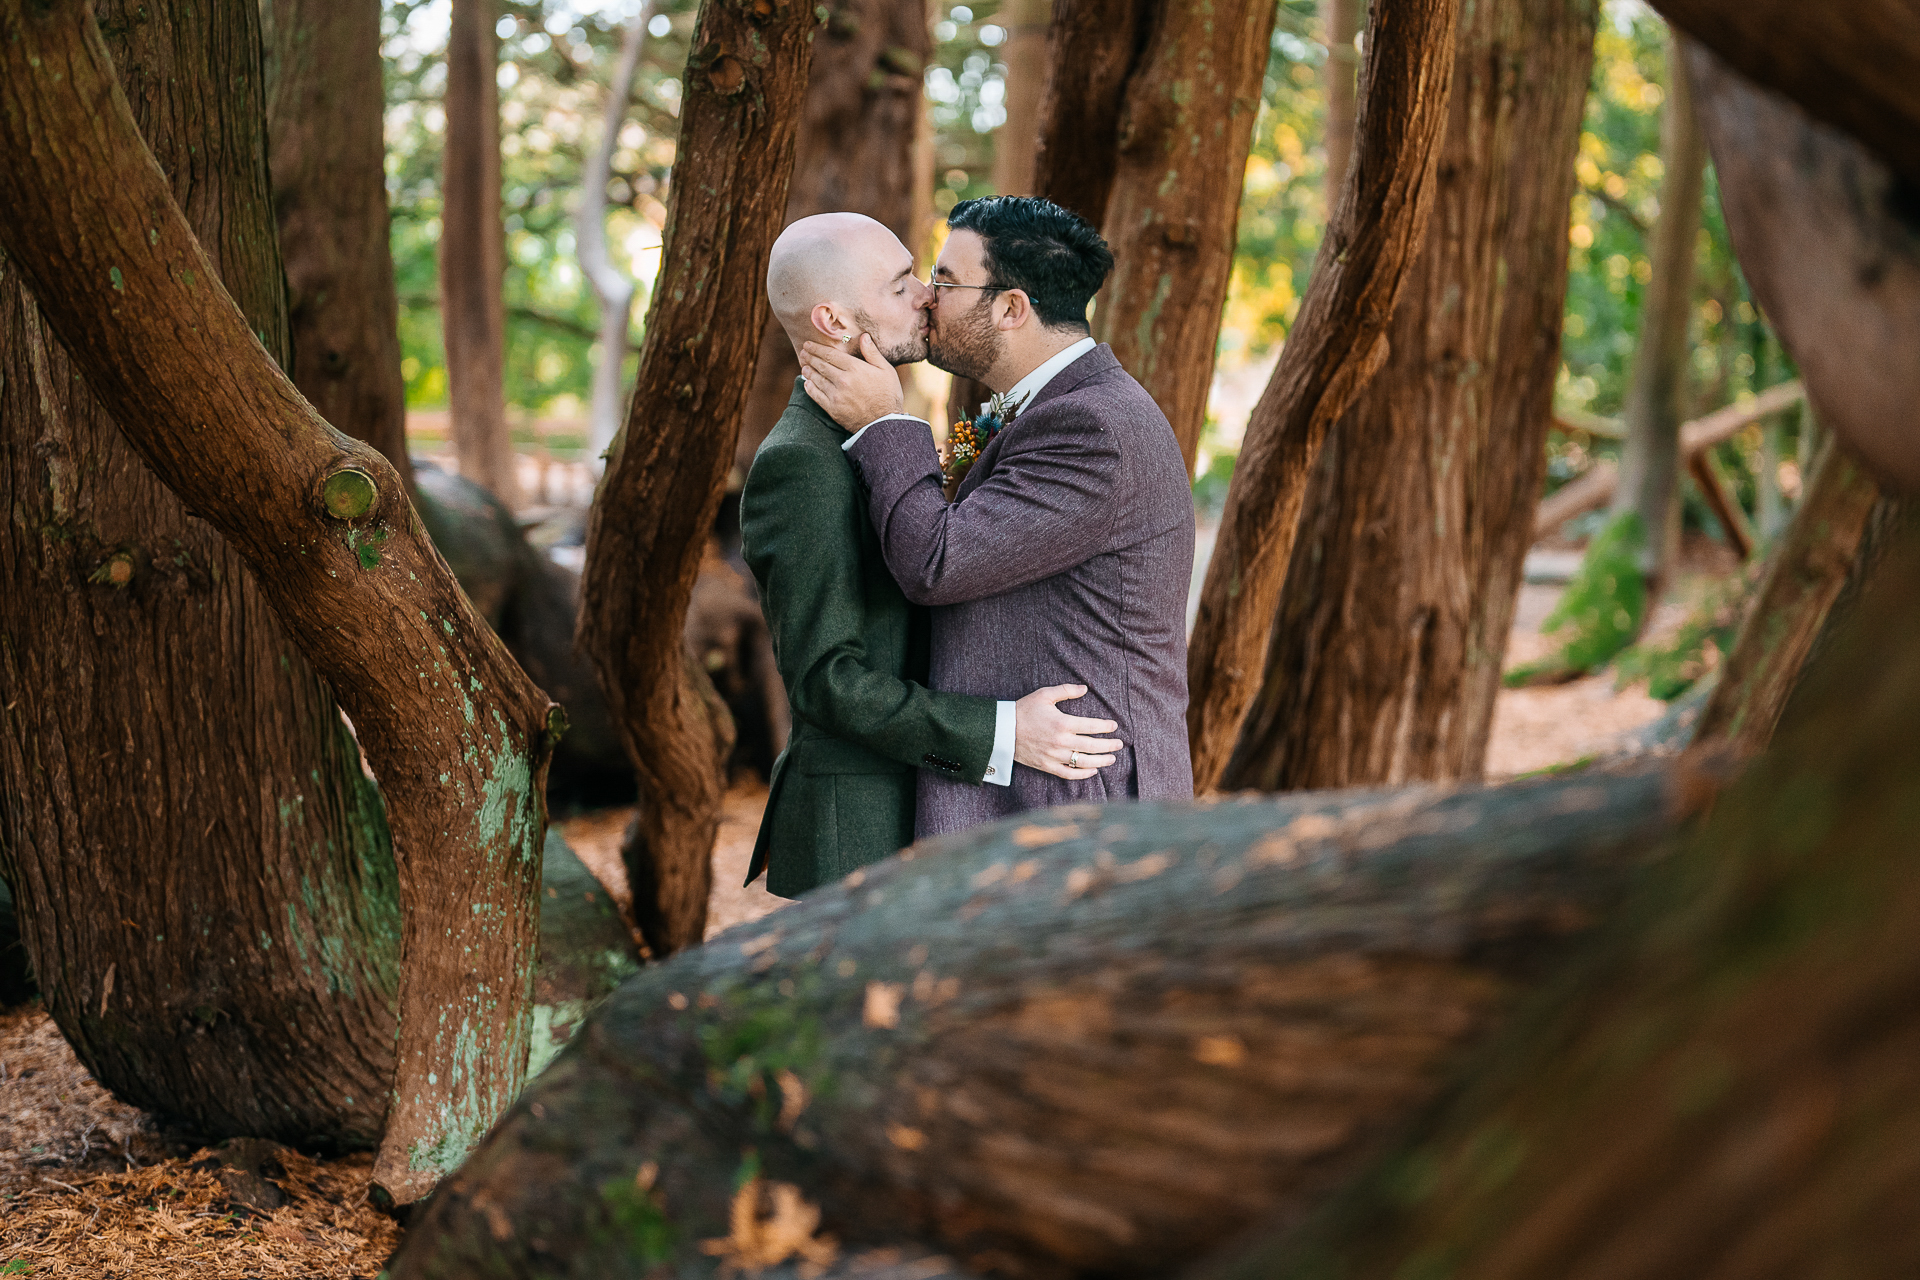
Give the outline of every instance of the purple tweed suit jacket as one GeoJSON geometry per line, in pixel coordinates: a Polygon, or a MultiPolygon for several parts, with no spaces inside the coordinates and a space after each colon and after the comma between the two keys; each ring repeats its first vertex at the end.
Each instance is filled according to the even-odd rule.
{"type": "Polygon", "coordinates": [[[1060,704],[1068,713],[1114,719],[1125,747],[1115,764],[1086,781],[1070,782],[1017,764],[1011,787],[958,782],[921,769],[918,779],[916,837],[945,834],[1019,812],[1070,803],[1191,798],[1193,785],[1185,715],[1187,703],[1185,616],[1194,552],[1194,518],[1187,472],[1175,435],[1156,404],[1102,343],[1053,378],[975,462],[951,506],[944,501],[937,452],[924,424],[897,419],[874,423],[848,450],[870,489],[870,513],[888,565],[908,599],[932,607],[931,688],[1012,700],[1043,686],[1080,682],[1090,689],[1085,698],[1060,704]]]}

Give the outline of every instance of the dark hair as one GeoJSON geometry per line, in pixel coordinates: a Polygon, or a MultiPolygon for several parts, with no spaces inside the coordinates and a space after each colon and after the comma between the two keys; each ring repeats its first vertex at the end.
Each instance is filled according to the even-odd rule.
{"type": "Polygon", "coordinates": [[[1113,254],[1100,234],[1080,217],[1042,197],[1002,196],[963,201],[955,205],[947,220],[951,230],[971,230],[983,238],[991,282],[1025,291],[1042,325],[1087,330],[1086,309],[1113,267],[1113,254]]]}

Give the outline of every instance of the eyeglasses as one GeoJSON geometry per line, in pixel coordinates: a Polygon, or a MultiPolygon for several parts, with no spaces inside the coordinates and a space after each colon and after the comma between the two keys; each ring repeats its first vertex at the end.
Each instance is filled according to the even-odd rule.
{"type": "Polygon", "coordinates": [[[949,289],[976,289],[991,292],[1005,291],[1013,287],[988,284],[976,285],[937,281],[929,281],[930,287],[936,290],[949,289]]]}

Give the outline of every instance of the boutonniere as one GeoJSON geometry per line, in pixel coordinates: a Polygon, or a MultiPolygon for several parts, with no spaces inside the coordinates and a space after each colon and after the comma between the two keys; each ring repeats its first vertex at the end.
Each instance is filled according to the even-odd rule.
{"type": "Polygon", "coordinates": [[[985,409],[952,424],[949,433],[946,453],[942,461],[942,473],[948,502],[955,500],[959,486],[974,463],[997,435],[1013,423],[1020,407],[998,393],[992,395],[985,409]]]}

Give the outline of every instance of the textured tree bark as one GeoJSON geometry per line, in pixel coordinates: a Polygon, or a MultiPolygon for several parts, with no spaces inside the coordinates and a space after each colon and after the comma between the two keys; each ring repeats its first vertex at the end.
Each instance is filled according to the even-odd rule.
{"type": "Polygon", "coordinates": [[[1054,0],[1053,20],[1049,29],[1046,81],[1039,111],[1032,189],[1098,227],[1103,225],[1118,163],[1116,147],[1129,84],[1145,50],[1151,27],[1167,0],[1054,0]]]}
{"type": "Polygon", "coordinates": [[[1841,433],[1883,486],[1893,492],[1920,491],[1920,450],[1914,449],[1913,389],[1920,386],[1920,255],[1913,250],[1911,190],[1859,142],[1814,120],[1790,101],[1745,81],[1697,46],[1688,52],[1730,236],[1757,300],[1797,364],[1819,422],[1841,433]]]}
{"type": "Polygon", "coordinates": [[[1920,1058],[1920,932],[1920,864],[1913,859],[1915,723],[1920,720],[1920,548],[1910,541],[1889,569],[1898,590],[1871,595],[1841,659],[1823,674],[1808,721],[1788,730],[1720,800],[1677,858],[1651,872],[1587,960],[1549,987],[1443,1109],[1306,1232],[1279,1229],[1270,1240],[1191,1273],[1198,1280],[1446,1275],[1508,1280],[1611,1276],[1671,1280],[1704,1276],[1910,1275],[1920,1266],[1920,1239],[1911,1209],[1920,1193],[1920,1099],[1907,1085],[1920,1058]]]}
{"type": "Polygon", "coordinates": [[[1877,484],[1831,436],[1824,446],[1788,526],[1770,555],[1765,576],[1694,730],[1693,746],[1709,750],[1728,749],[1745,758],[1766,748],[1828,612],[1846,584],[1880,491],[1877,484]]]}
{"type": "Polygon", "coordinates": [[[841,1240],[919,1240],[952,1251],[965,1266],[1011,1275],[1157,1275],[1270,1211],[1302,1212],[1326,1196],[1430,1097],[1458,1048],[1483,1035],[1526,982],[1606,910],[1673,821],[1664,772],[1646,771],[1455,792],[1324,794],[1208,806],[1160,804],[1059,809],[918,847],[626,984],[431,1206],[392,1269],[396,1279],[476,1273],[484,1260],[510,1274],[631,1274],[645,1240],[619,1228],[637,1170],[652,1170],[642,1198],[673,1243],[656,1264],[693,1258],[700,1240],[723,1234],[741,1161],[802,1189],[841,1240]]]}
{"type": "Polygon", "coordinates": [[[495,0],[453,0],[449,30],[445,108],[442,229],[439,244],[439,284],[449,387],[450,435],[461,473],[486,487],[511,508],[518,505],[517,481],[505,410],[504,230],[501,192],[495,0]]]}
{"type": "Polygon", "coordinates": [[[1856,138],[1911,184],[1920,184],[1920,82],[1913,73],[1920,60],[1920,5],[1913,0],[1856,0],[1844,5],[1806,5],[1787,0],[1741,3],[1736,0],[1654,0],[1653,8],[1753,84],[1789,98],[1816,119],[1856,138]]]}
{"type": "Polygon", "coordinates": [[[1681,468],[1680,431],[1686,412],[1694,260],[1701,219],[1706,147],[1694,108],[1683,56],[1678,41],[1669,42],[1667,90],[1662,112],[1660,213],[1652,230],[1649,257],[1651,272],[1643,299],[1639,337],[1632,364],[1623,415],[1628,429],[1611,514],[1638,516],[1645,536],[1639,562],[1653,599],[1665,578],[1678,541],[1678,499],[1681,468]]]}
{"type": "MultiPolygon", "coordinates": [[[[400,921],[385,815],[327,687],[289,638],[240,555],[153,477],[49,326],[17,259],[0,255],[0,504],[11,516],[0,535],[0,704],[0,873],[12,881],[44,1000],[89,1071],[121,1098],[215,1136],[260,1135],[312,1147],[357,1148],[378,1141],[392,1071],[400,921]]],[[[170,188],[266,350],[286,359],[287,314],[267,188],[257,5],[172,0],[103,9],[114,61],[164,176],[153,175],[160,201],[170,188]]],[[[58,169],[65,153],[59,137],[6,146],[6,168],[58,169]]],[[[5,242],[15,254],[29,206],[7,202],[5,242]]],[[[15,48],[18,16],[7,16],[0,40],[15,48]]]]}
{"type": "Polygon", "coordinates": [[[1299,314],[1272,378],[1252,414],[1205,581],[1189,651],[1189,726],[1197,790],[1205,793],[1218,783],[1254,693],[1310,478],[1328,430],[1386,361],[1391,313],[1424,235],[1435,190],[1433,175],[1447,114],[1458,3],[1454,0],[1377,0],[1367,43],[1353,179],[1344,185],[1299,314]]]}
{"type": "MultiPolygon", "coordinates": [[[[780,229],[801,217],[832,211],[861,212],[883,223],[917,254],[915,219],[917,180],[914,152],[918,124],[925,111],[921,76],[932,45],[924,0],[837,0],[818,37],[801,113],[797,154],[780,229]]],[[[743,480],[759,446],[785,409],[800,368],[784,330],[768,316],[760,341],[751,387],[741,419],[734,462],[743,480]]]]}
{"type": "Polygon", "coordinates": [[[1153,397],[1174,428],[1190,472],[1204,423],[1221,317],[1231,270],[1246,162],[1270,48],[1276,5],[1269,0],[1218,0],[1206,5],[1162,5],[1128,84],[1117,135],[1113,184],[1102,229],[1115,254],[1115,266],[1095,310],[1094,332],[1153,397]]]}
{"type": "Polygon", "coordinates": [[[1394,315],[1388,362],[1334,427],[1302,521],[1269,646],[1263,683],[1223,779],[1223,787],[1277,790],[1382,784],[1476,776],[1482,767],[1524,555],[1531,541],[1551,411],[1566,280],[1566,213],[1593,46],[1596,6],[1556,0],[1501,0],[1462,10],[1447,132],[1426,239],[1394,315]]]}
{"type": "Polygon", "coordinates": [[[817,25],[811,7],[792,2],[753,11],[703,0],[688,66],[662,273],[656,281],[630,416],[614,444],[589,521],[580,633],[638,775],[642,808],[624,849],[637,921],[656,957],[699,943],[703,936],[724,764],[734,736],[731,720],[704,673],[683,655],[682,632],[692,588],[727,478],[759,342],[770,317],[764,282],[767,253],[782,224],[817,25]]]}
{"type": "Polygon", "coordinates": [[[384,454],[413,492],[412,471],[405,438],[405,405],[384,165],[384,100],[378,0],[274,0],[270,7],[268,125],[274,208],[285,265],[293,358],[286,371],[322,418],[384,454]]]}
{"type": "MultiPolygon", "coordinates": [[[[534,901],[545,812],[541,792],[558,715],[477,616],[418,524],[391,463],[323,423],[268,357],[220,282],[139,134],[87,4],[4,2],[0,15],[0,201],[12,214],[0,226],[0,241],[88,385],[153,472],[228,540],[253,572],[282,625],[336,691],[388,801],[403,918],[398,1065],[375,1177],[400,1202],[417,1197],[458,1160],[519,1090],[525,1067],[536,935],[534,901]]],[[[99,567],[106,583],[118,574],[111,557],[99,567]]]]}
{"type": "Polygon", "coordinates": [[[1354,139],[1357,74],[1359,59],[1355,38],[1361,28],[1362,0],[1321,0],[1320,9],[1327,54],[1322,70],[1322,84],[1326,95],[1325,144],[1327,163],[1325,178],[1325,199],[1329,211],[1337,204],[1339,190],[1349,169],[1354,139]]]}
{"type": "Polygon", "coordinates": [[[577,256],[600,308],[599,357],[594,368],[589,416],[589,456],[599,458],[611,443],[622,418],[623,365],[627,350],[635,282],[613,264],[607,245],[605,225],[612,160],[630,102],[633,83],[654,5],[647,0],[628,24],[607,93],[599,137],[583,177],[581,203],[576,215],[577,256]]]}

